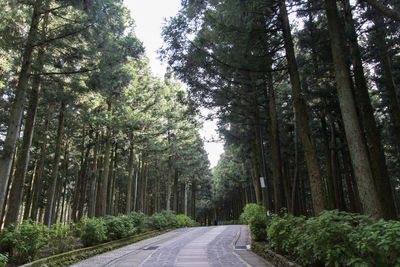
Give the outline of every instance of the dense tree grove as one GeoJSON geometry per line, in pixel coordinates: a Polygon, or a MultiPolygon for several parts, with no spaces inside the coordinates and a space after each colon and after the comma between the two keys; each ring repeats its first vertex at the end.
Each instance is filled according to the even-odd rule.
{"type": "Polygon", "coordinates": [[[151,74],[142,44],[134,34],[134,23],[127,9],[120,0],[86,1],[64,0],[31,0],[27,1],[1,1],[0,6],[0,95],[0,215],[2,227],[20,223],[23,219],[30,219],[46,224],[77,222],[84,217],[98,217],[109,215],[127,214],[133,211],[141,211],[148,215],[168,209],[195,217],[196,201],[206,197],[210,188],[209,162],[198,131],[202,125],[197,116],[198,110],[181,85],[168,73],[163,80],[151,74]]]}
{"type": "Polygon", "coordinates": [[[165,210],[183,213],[202,222],[238,219],[246,203],[265,204],[267,212],[312,216],[334,209],[365,214],[378,218],[395,219],[400,215],[400,108],[399,100],[400,68],[400,2],[393,0],[321,0],[317,1],[277,0],[183,0],[180,12],[167,21],[163,29],[164,46],[159,52],[170,68],[163,78],[153,76],[141,42],[135,35],[133,19],[121,0],[18,0],[0,2],[0,180],[0,228],[29,219],[46,224],[78,222],[82,219],[140,211],[149,215],[165,210]],[[218,164],[212,171],[199,133],[201,108],[213,109],[221,137],[225,142],[225,151],[218,164]],[[177,80],[186,84],[186,90],[177,80]]]}
{"type": "Polygon", "coordinates": [[[265,205],[276,214],[285,209],[291,214],[313,216],[330,209],[363,213],[378,218],[397,219],[400,212],[399,102],[400,67],[399,46],[399,2],[390,0],[374,1],[325,0],[315,1],[256,0],[252,1],[230,0],[221,1],[203,0],[199,1],[182,1],[182,8],[178,14],[169,20],[163,30],[165,45],[161,50],[162,56],[177,77],[188,85],[189,95],[195,105],[216,109],[215,117],[219,119],[219,132],[225,143],[225,153],[213,171],[212,192],[215,209],[208,211],[226,219],[237,219],[243,206],[250,201],[265,205]],[[262,187],[259,177],[266,177],[266,189],[262,187]]]}

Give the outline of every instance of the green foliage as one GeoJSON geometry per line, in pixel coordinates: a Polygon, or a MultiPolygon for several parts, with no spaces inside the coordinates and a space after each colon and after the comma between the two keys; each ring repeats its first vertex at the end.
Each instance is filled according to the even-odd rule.
{"type": "Polygon", "coordinates": [[[266,211],[264,206],[258,205],[253,203],[249,203],[243,208],[243,212],[240,216],[240,221],[250,224],[250,229],[252,237],[255,241],[261,241],[266,239],[266,211]]]}
{"type": "Polygon", "coordinates": [[[283,218],[278,216],[273,216],[269,222],[269,226],[267,229],[267,233],[270,240],[270,245],[276,250],[281,253],[288,253],[289,251],[293,251],[298,244],[300,235],[302,235],[301,227],[306,221],[305,216],[297,217],[290,215],[285,215],[283,218]]]}
{"type": "Polygon", "coordinates": [[[8,254],[6,253],[2,254],[4,253],[0,253],[0,266],[6,266],[8,261],[8,254]]]}
{"type": "Polygon", "coordinates": [[[161,213],[154,213],[153,215],[148,218],[148,223],[152,228],[160,230],[163,229],[167,228],[168,224],[168,222],[164,215],[161,213]]]}
{"type": "Polygon", "coordinates": [[[161,213],[166,219],[167,221],[167,226],[170,227],[178,227],[178,220],[175,214],[170,210],[165,210],[161,211],[161,213]]]}
{"type": "Polygon", "coordinates": [[[73,233],[71,227],[68,225],[63,225],[59,223],[51,226],[50,231],[50,233],[49,246],[53,254],[57,254],[65,252],[71,249],[73,245],[74,239],[73,233]]]}
{"type": "Polygon", "coordinates": [[[41,224],[35,223],[29,220],[28,221],[24,221],[18,226],[15,229],[11,227],[8,229],[4,229],[0,237],[0,251],[9,253],[11,262],[14,262],[19,264],[31,261],[34,259],[38,251],[46,245],[46,241],[48,240],[47,227],[41,224]]]}
{"type": "Polygon", "coordinates": [[[121,215],[119,216],[108,216],[104,219],[106,231],[107,240],[115,240],[127,237],[136,233],[136,228],[134,227],[134,223],[130,216],[125,215],[121,215]]]}
{"type": "Polygon", "coordinates": [[[190,217],[183,214],[179,214],[176,216],[178,223],[178,227],[190,227],[197,226],[198,224],[198,223],[190,218],[190,217]]]}
{"type": "Polygon", "coordinates": [[[238,225],[244,223],[240,220],[230,220],[226,221],[222,221],[222,225],[238,225]]]}
{"type": "Polygon", "coordinates": [[[254,203],[249,203],[243,208],[243,212],[240,216],[240,220],[244,223],[250,223],[252,217],[259,213],[261,213],[265,214],[265,207],[258,205],[254,203]]]}
{"type": "Polygon", "coordinates": [[[146,216],[144,213],[140,212],[132,212],[128,214],[129,218],[132,220],[133,224],[136,229],[137,233],[140,233],[145,231],[145,226],[146,216]]]}
{"type": "Polygon", "coordinates": [[[268,237],[271,247],[282,253],[286,254],[301,264],[306,265],[314,264],[320,262],[330,266],[346,266],[350,265],[361,266],[397,266],[400,262],[400,222],[379,220],[377,222],[366,216],[333,210],[334,211],[325,211],[318,217],[311,218],[307,220],[303,217],[296,217],[289,215],[282,217],[273,217],[270,222],[268,229],[268,237]]]}
{"type": "Polygon", "coordinates": [[[90,246],[98,244],[102,242],[106,239],[106,229],[104,220],[100,218],[86,218],[81,221],[81,232],[80,239],[84,246],[90,246]]]}

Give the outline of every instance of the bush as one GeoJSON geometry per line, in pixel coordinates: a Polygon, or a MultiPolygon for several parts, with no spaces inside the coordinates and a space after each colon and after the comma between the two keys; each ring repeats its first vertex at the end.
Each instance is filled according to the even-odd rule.
{"type": "Polygon", "coordinates": [[[266,239],[266,211],[264,206],[258,205],[253,203],[249,203],[251,204],[248,204],[244,207],[243,212],[240,216],[240,220],[244,223],[246,223],[250,224],[250,229],[252,237],[255,241],[261,241],[266,239]]]}
{"type": "Polygon", "coordinates": [[[90,246],[98,244],[102,242],[106,239],[106,232],[105,223],[103,219],[99,218],[86,218],[81,221],[81,227],[80,231],[81,235],[80,234],[80,239],[84,246],[90,246]]]}
{"type": "Polygon", "coordinates": [[[148,222],[151,227],[155,229],[160,230],[164,229],[168,227],[168,222],[164,215],[161,213],[154,213],[153,215],[148,218],[148,222]]]}
{"type": "Polygon", "coordinates": [[[273,216],[269,222],[269,226],[267,229],[267,235],[269,238],[271,247],[273,247],[277,252],[281,253],[288,254],[296,248],[298,244],[300,236],[303,232],[301,231],[302,227],[306,220],[304,216],[298,217],[292,216],[287,214],[282,218],[278,216],[273,216]]]}
{"type": "Polygon", "coordinates": [[[248,203],[250,204],[246,204],[246,205],[243,209],[243,213],[241,214],[239,219],[244,223],[248,224],[250,221],[251,217],[255,214],[259,212],[263,209],[265,214],[265,209],[263,206],[255,204],[256,203],[248,203]]]}
{"type": "Polygon", "coordinates": [[[281,218],[277,217],[273,217],[268,228],[268,236],[271,247],[279,251],[287,254],[301,264],[306,265],[322,263],[331,266],[346,266],[350,265],[361,266],[400,266],[400,222],[394,221],[387,221],[381,220],[377,222],[373,219],[367,216],[337,211],[333,211],[324,211],[319,217],[311,218],[307,220],[303,217],[297,217],[286,215],[281,218]]]}
{"type": "Polygon", "coordinates": [[[48,239],[47,231],[47,227],[41,224],[37,224],[29,220],[27,221],[23,221],[19,226],[15,228],[11,227],[8,229],[4,229],[0,237],[0,248],[2,253],[7,252],[10,256],[10,261],[19,264],[27,262],[34,260],[35,257],[38,251],[45,246],[48,239]]]}
{"type": "Polygon", "coordinates": [[[132,221],[134,226],[136,229],[138,233],[144,232],[145,230],[145,224],[146,216],[144,213],[140,212],[132,212],[128,214],[128,215],[132,221]]]}
{"type": "Polygon", "coordinates": [[[133,235],[136,231],[132,218],[130,216],[122,215],[120,216],[108,216],[104,219],[106,231],[107,240],[116,240],[127,237],[133,235]]]}
{"type": "Polygon", "coordinates": [[[179,226],[177,216],[170,210],[164,210],[160,213],[165,217],[167,221],[168,227],[177,227],[179,226]]]}
{"type": "Polygon", "coordinates": [[[178,214],[180,215],[176,215],[176,216],[178,223],[178,227],[194,227],[199,225],[199,223],[190,218],[190,217],[183,214],[178,214]]]}
{"type": "Polygon", "coordinates": [[[57,254],[65,252],[71,249],[73,245],[74,238],[70,225],[55,224],[51,226],[50,231],[50,235],[49,246],[53,254],[57,254]]]}
{"type": "Polygon", "coordinates": [[[2,254],[1,252],[0,254],[0,266],[6,266],[8,262],[8,254],[6,253],[2,254]]]}

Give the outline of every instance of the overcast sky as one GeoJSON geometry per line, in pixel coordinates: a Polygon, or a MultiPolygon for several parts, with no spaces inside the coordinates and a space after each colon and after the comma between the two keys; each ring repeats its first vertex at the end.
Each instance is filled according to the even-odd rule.
{"type": "MultiPolygon", "coordinates": [[[[135,31],[137,36],[144,44],[146,50],[146,54],[150,61],[150,66],[154,74],[163,77],[167,65],[162,65],[158,59],[157,50],[162,46],[163,42],[161,35],[161,29],[165,19],[174,16],[178,11],[180,7],[180,0],[125,0],[125,3],[131,11],[131,15],[135,21],[136,26],[135,31]]],[[[223,143],[208,142],[208,140],[215,139],[217,136],[215,122],[208,121],[204,123],[204,127],[200,133],[205,141],[205,148],[208,153],[212,168],[216,165],[220,156],[223,152],[223,143]]]]}

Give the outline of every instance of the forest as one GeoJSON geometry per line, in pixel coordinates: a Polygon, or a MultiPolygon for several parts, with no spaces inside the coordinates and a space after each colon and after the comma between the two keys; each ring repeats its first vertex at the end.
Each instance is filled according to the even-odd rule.
{"type": "Polygon", "coordinates": [[[396,220],[400,214],[400,14],[400,2],[395,0],[322,0],[318,1],[278,0],[183,0],[180,12],[165,22],[162,34],[164,45],[159,51],[161,59],[170,66],[163,78],[152,75],[142,42],[135,35],[135,23],[122,0],[18,0],[0,2],[0,150],[0,217],[2,229],[30,220],[46,225],[78,223],[81,219],[140,212],[149,216],[165,210],[189,216],[205,225],[215,220],[237,221],[247,203],[256,203],[265,207],[268,214],[289,214],[308,217],[318,216],[328,209],[367,215],[377,219],[396,220]],[[206,119],[217,119],[219,134],[225,150],[216,167],[211,168],[200,132],[203,120],[202,108],[213,111],[206,119]]]}

